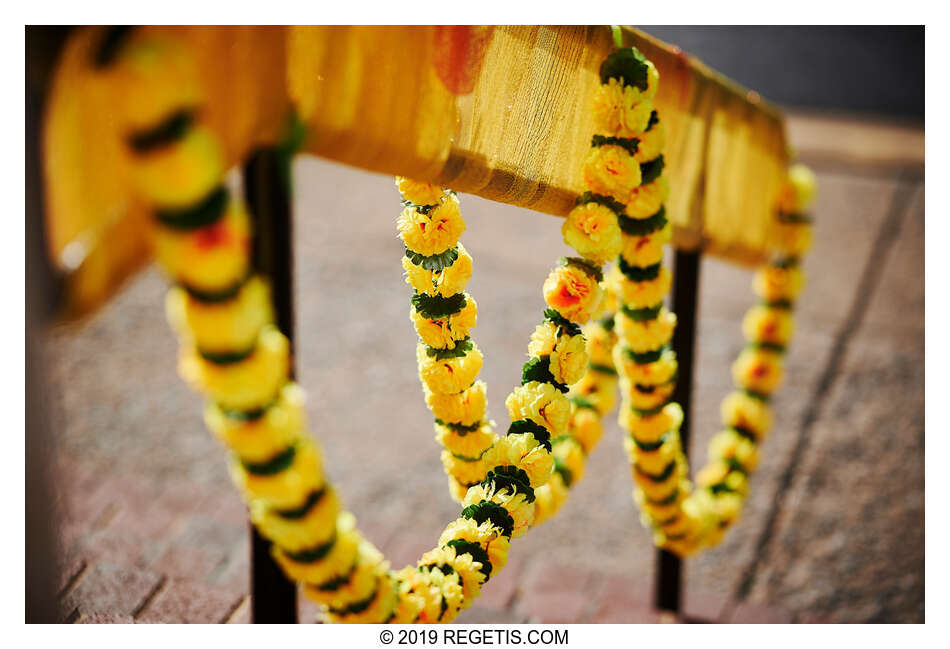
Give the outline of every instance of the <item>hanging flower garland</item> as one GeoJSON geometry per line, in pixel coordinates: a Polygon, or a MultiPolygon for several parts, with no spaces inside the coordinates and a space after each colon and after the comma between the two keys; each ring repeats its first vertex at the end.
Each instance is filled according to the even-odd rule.
{"type": "Polygon", "coordinates": [[[601,85],[595,97],[594,114],[598,131],[584,165],[584,178],[588,188],[564,225],[564,239],[598,262],[616,249],[619,256],[607,276],[607,283],[622,303],[614,321],[618,343],[613,358],[619,371],[622,400],[619,422],[628,434],[623,442],[631,463],[635,482],[634,499],[641,509],[643,524],[653,531],[655,544],[683,556],[719,542],[726,528],[738,518],[747,489],[747,476],[758,464],[758,447],[772,423],[768,400],[783,378],[782,357],[793,332],[792,308],[804,281],[799,261],[810,243],[810,221],[801,214],[814,196],[814,178],[804,167],[794,167],[780,202],[778,247],[783,253],[757,273],[753,287],[763,302],[748,312],[742,325],[748,344],[732,367],[738,391],[731,394],[722,403],[723,430],[710,441],[710,462],[698,473],[694,490],[679,434],[684,413],[671,399],[677,376],[677,358],[670,345],[677,317],[663,305],[673,277],[662,263],[664,248],[672,236],[664,205],[670,190],[663,172],[664,126],[653,106],[659,76],[654,66],[634,47],[614,51],[600,67],[601,85]],[[611,244],[595,252],[593,242],[610,239],[611,244]],[[619,229],[619,242],[614,243],[612,216],[619,229]],[[586,250],[585,236],[590,241],[591,251],[586,250]]]}

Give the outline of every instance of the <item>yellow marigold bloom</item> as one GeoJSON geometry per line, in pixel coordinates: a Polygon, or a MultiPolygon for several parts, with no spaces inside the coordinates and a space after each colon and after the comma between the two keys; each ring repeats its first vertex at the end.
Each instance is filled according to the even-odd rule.
{"type": "Polygon", "coordinates": [[[559,339],[554,349],[550,354],[549,369],[554,378],[554,380],[565,385],[570,385],[580,380],[586,371],[588,362],[588,358],[585,341],[583,335],[576,335],[572,336],[562,335],[559,339]]]}
{"type": "Polygon", "coordinates": [[[721,415],[723,425],[730,428],[740,428],[750,430],[760,441],[772,426],[772,414],[768,405],[762,401],[741,392],[731,392],[723,401],[721,405],[721,415]]]}
{"type": "Polygon", "coordinates": [[[417,564],[420,567],[434,566],[441,569],[445,565],[449,566],[461,579],[464,600],[461,606],[465,609],[480,593],[481,586],[485,579],[485,574],[481,571],[482,563],[474,560],[469,553],[458,554],[455,548],[450,546],[440,546],[429,551],[422,555],[417,564]]]}
{"type": "Polygon", "coordinates": [[[550,432],[552,438],[566,433],[570,412],[570,403],[566,397],[551,384],[532,381],[522,386],[516,387],[507,398],[505,404],[512,421],[524,419],[529,419],[542,426],[550,432]]]}
{"type": "Polygon", "coordinates": [[[677,434],[669,434],[658,449],[647,451],[639,448],[629,435],[624,437],[624,448],[631,462],[635,463],[641,470],[658,476],[670,463],[675,461],[677,456],[681,451],[681,443],[677,434]]]}
{"type": "Polygon", "coordinates": [[[158,224],[154,229],[155,257],[167,275],[174,281],[205,292],[218,292],[231,288],[248,275],[250,252],[251,228],[248,215],[241,200],[231,200],[223,217],[215,222],[192,231],[180,231],[158,224]]]}
{"type": "Polygon", "coordinates": [[[327,615],[327,620],[332,623],[361,624],[380,624],[386,621],[395,609],[397,594],[395,584],[388,574],[383,573],[379,577],[377,588],[374,598],[368,608],[362,612],[350,613],[341,616],[330,610],[327,615]]]}
{"type": "Polygon", "coordinates": [[[661,262],[664,255],[664,246],[670,242],[672,234],[672,222],[668,220],[665,226],[659,230],[642,236],[624,236],[621,254],[626,262],[633,266],[645,267],[661,262]]]}
{"type": "Polygon", "coordinates": [[[578,441],[585,453],[590,453],[593,448],[598,442],[602,436],[603,432],[603,427],[600,416],[595,410],[588,408],[580,408],[572,403],[572,413],[569,424],[569,434],[578,441]]]}
{"type": "MultiPolygon", "coordinates": [[[[262,501],[252,501],[249,506],[251,520],[264,536],[286,550],[296,552],[321,545],[329,540],[335,532],[336,523],[341,504],[336,490],[326,484],[322,491],[312,492],[321,494],[316,502],[310,506],[302,516],[289,517],[282,515],[262,501]]],[[[303,507],[309,504],[305,499],[303,507]]],[[[302,507],[298,507],[296,511],[300,511],[302,507]]]]}
{"type": "Polygon", "coordinates": [[[436,440],[451,453],[462,458],[471,459],[480,458],[491,446],[496,438],[489,423],[484,424],[476,431],[460,433],[450,427],[435,423],[436,440]]]}
{"type": "Polygon", "coordinates": [[[759,459],[758,449],[755,443],[732,430],[725,430],[716,434],[710,441],[708,449],[709,457],[715,459],[734,460],[743,466],[747,471],[751,472],[757,467],[759,459]]]}
{"type": "Polygon", "coordinates": [[[542,291],[547,305],[555,310],[563,317],[571,321],[581,324],[585,323],[598,308],[603,296],[603,291],[595,278],[591,276],[584,270],[573,264],[570,264],[553,269],[543,284],[542,291]]]}
{"type": "Polygon", "coordinates": [[[578,396],[582,397],[592,404],[600,416],[604,416],[613,409],[616,404],[616,398],[617,376],[606,374],[590,369],[581,380],[574,384],[568,392],[568,396],[578,396]]]}
{"type": "Polygon", "coordinates": [[[232,480],[248,501],[259,499],[269,506],[280,509],[296,509],[313,492],[318,490],[326,483],[321,454],[316,446],[307,438],[302,438],[295,447],[291,463],[288,467],[273,474],[258,474],[251,471],[234,457],[229,466],[232,480]]]}
{"type": "Polygon", "coordinates": [[[746,348],[740,354],[732,366],[733,379],[737,387],[765,394],[770,394],[776,390],[781,383],[784,375],[784,365],[780,353],[766,349],[746,348]]]}
{"type": "Polygon", "coordinates": [[[585,158],[583,165],[583,175],[586,187],[591,191],[598,194],[609,196],[623,203],[627,200],[640,185],[642,179],[640,165],[627,150],[617,145],[604,145],[591,148],[585,158]]]}
{"type": "Polygon", "coordinates": [[[634,352],[640,353],[655,350],[669,343],[673,335],[677,320],[676,315],[663,307],[655,320],[637,321],[620,311],[615,315],[615,328],[619,341],[634,352]]]}
{"type": "Polygon", "coordinates": [[[803,288],[805,278],[802,270],[798,265],[786,269],[773,266],[765,266],[758,270],[754,277],[753,288],[757,296],[767,301],[795,300],[803,288]]]}
{"type": "Polygon", "coordinates": [[[429,319],[418,313],[413,306],[409,312],[418,335],[426,345],[438,349],[454,349],[457,341],[462,340],[470,335],[470,330],[476,326],[477,318],[477,305],[474,299],[466,293],[466,303],[462,310],[456,313],[445,317],[434,319],[429,319]]]}
{"type": "Polygon", "coordinates": [[[587,350],[590,363],[608,367],[613,367],[613,347],[616,342],[616,336],[613,331],[608,330],[598,323],[592,323],[585,326],[583,330],[584,335],[587,342],[587,350]]]}
{"type": "Polygon", "coordinates": [[[205,394],[224,408],[231,410],[250,411],[269,405],[276,397],[279,390],[287,380],[289,361],[289,348],[287,340],[274,326],[268,325],[261,330],[255,349],[249,356],[237,362],[220,364],[206,360],[193,348],[183,348],[179,362],[179,373],[192,388],[205,394]]]}
{"type": "Polygon", "coordinates": [[[619,421],[620,425],[642,443],[655,443],[666,433],[672,430],[678,430],[682,422],[683,416],[682,410],[678,403],[667,404],[659,413],[644,417],[639,416],[628,407],[621,407],[619,421]]]}
{"type": "Polygon", "coordinates": [[[755,305],[747,311],[742,324],[742,328],[745,339],[749,342],[759,342],[770,343],[784,346],[788,344],[794,333],[795,325],[793,315],[789,310],[762,305],[755,305]]]}
{"type": "Polygon", "coordinates": [[[569,490],[565,485],[560,475],[556,473],[551,476],[549,481],[535,490],[535,505],[534,526],[538,525],[552,517],[561,507],[568,497],[569,490]]]}
{"type": "Polygon", "coordinates": [[[622,247],[621,232],[616,214],[610,209],[600,204],[591,202],[578,205],[570,212],[562,225],[561,231],[564,242],[584,257],[599,265],[615,260],[622,247]]]}
{"type": "Polygon", "coordinates": [[[413,566],[407,566],[394,574],[397,583],[395,612],[391,624],[408,624],[413,623],[424,608],[425,598],[412,590],[412,579],[423,580],[421,575],[413,566]]]}
{"type": "MultiPolygon", "coordinates": [[[[513,493],[507,488],[499,490],[494,489],[490,486],[476,485],[469,489],[462,503],[463,507],[476,504],[486,500],[497,504],[504,508],[512,518],[514,522],[511,538],[517,538],[524,535],[533,523],[534,519],[534,504],[527,501],[525,495],[520,493],[513,493]]],[[[551,456],[544,451],[546,455],[551,456]]]]}
{"type": "Polygon", "coordinates": [[[483,480],[489,467],[484,459],[485,458],[474,461],[468,461],[455,457],[449,450],[443,450],[440,457],[446,474],[452,477],[461,484],[471,484],[483,480]]]}
{"type": "Polygon", "coordinates": [[[642,410],[649,410],[659,406],[667,402],[671,396],[675,388],[675,381],[671,381],[665,384],[649,386],[639,386],[625,377],[620,377],[620,390],[626,400],[635,408],[642,410]]]}
{"type": "Polygon", "coordinates": [[[537,487],[543,484],[549,479],[554,465],[553,458],[546,448],[540,445],[532,433],[509,435],[499,439],[485,455],[484,460],[487,470],[500,466],[513,466],[524,470],[532,487],[537,487]]]}
{"type": "Polygon", "coordinates": [[[463,292],[472,274],[473,266],[471,257],[460,241],[457,245],[458,251],[458,257],[452,265],[440,271],[428,270],[415,264],[407,257],[403,255],[401,263],[406,273],[406,282],[418,292],[430,295],[436,295],[447,297],[463,292]]]}
{"type": "Polygon", "coordinates": [[[552,445],[552,453],[558,464],[566,468],[570,473],[572,485],[577,484],[582,478],[584,474],[585,462],[585,457],[583,449],[578,441],[568,435],[552,445]]]}
{"type": "Polygon", "coordinates": [[[458,518],[446,527],[439,540],[439,545],[446,545],[449,541],[458,539],[479,544],[488,554],[492,567],[491,576],[495,576],[506,564],[510,542],[508,538],[502,534],[499,528],[493,526],[489,520],[480,524],[469,518],[458,518]]]}
{"type": "Polygon", "coordinates": [[[464,598],[459,576],[454,573],[446,575],[436,568],[421,572],[425,586],[419,591],[425,598],[425,605],[418,621],[422,623],[448,623],[454,620],[463,604],[464,598]]]}
{"type": "Polygon", "coordinates": [[[419,343],[417,347],[417,361],[420,379],[429,391],[438,394],[457,394],[471,386],[477,377],[482,367],[483,361],[483,355],[475,344],[461,357],[439,359],[433,356],[429,356],[425,344],[419,343]]]}
{"type": "Polygon", "coordinates": [[[669,293],[672,282],[672,274],[666,266],[661,266],[658,275],[655,279],[637,282],[628,280],[617,266],[612,266],[606,277],[606,282],[610,285],[611,289],[616,291],[625,305],[632,308],[640,308],[651,307],[662,301],[665,296],[669,293]]]}
{"type": "Polygon", "coordinates": [[[454,195],[447,195],[441,203],[424,214],[413,207],[406,207],[397,220],[397,227],[406,246],[412,251],[425,256],[439,254],[455,246],[467,225],[461,216],[458,198],[454,195]]]}
{"type": "Polygon", "coordinates": [[[293,580],[313,584],[321,584],[347,574],[355,562],[361,537],[355,526],[355,519],[350,512],[341,511],[337,519],[336,539],[326,555],[321,559],[311,562],[299,561],[295,560],[277,546],[272,546],[272,554],[285,573],[293,580]]]}
{"type": "Polygon", "coordinates": [[[436,185],[427,182],[414,180],[408,178],[397,176],[395,179],[395,183],[403,198],[408,201],[420,206],[435,205],[439,203],[443,196],[443,189],[436,185]]]}
{"type": "Polygon", "coordinates": [[[626,214],[632,218],[642,219],[651,216],[657,212],[669,198],[670,187],[666,175],[661,175],[650,183],[638,186],[628,196],[626,202],[626,214]]]}
{"type": "Polygon", "coordinates": [[[218,139],[211,130],[203,126],[196,126],[189,129],[183,138],[175,143],[135,157],[132,167],[132,180],[137,191],[150,202],[166,208],[183,208],[193,205],[209,194],[221,181],[224,171],[224,159],[218,139]]]}
{"type": "Polygon", "coordinates": [[[174,287],[166,294],[166,313],[171,326],[186,342],[195,344],[204,351],[221,353],[247,349],[254,343],[261,328],[273,322],[273,315],[267,283],[260,276],[253,276],[241,289],[233,299],[220,302],[206,302],[193,298],[182,288],[174,287]]]}
{"type": "Polygon", "coordinates": [[[456,502],[461,503],[470,486],[461,483],[451,475],[447,475],[447,481],[451,498],[456,502]]]}
{"type": "Polygon", "coordinates": [[[198,106],[203,98],[201,81],[195,59],[182,43],[171,38],[150,35],[146,38],[140,37],[129,40],[122,48],[114,65],[110,70],[110,88],[116,97],[114,115],[121,120],[120,129],[124,132],[140,131],[153,128],[181,108],[198,106]]]}
{"type": "Polygon", "coordinates": [[[635,157],[639,163],[643,164],[652,160],[662,154],[666,143],[666,129],[663,121],[659,121],[651,128],[636,137],[639,141],[637,151],[635,157]]]}
{"type": "Polygon", "coordinates": [[[808,209],[814,201],[816,190],[816,178],[814,174],[806,165],[796,164],[789,169],[787,180],[782,189],[779,202],[780,209],[787,213],[800,213],[808,209]]]}
{"type": "Polygon", "coordinates": [[[741,515],[743,504],[743,498],[740,494],[725,492],[716,495],[713,499],[713,505],[712,510],[721,521],[725,524],[730,525],[737,521],[741,515]]]}
{"type": "Polygon", "coordinates": [[[231,416],[215,403],[210,401],[205,410],[204,417],[207,428],[240,458],[248,462],[261,463],[273,457],[299,439],[305,428],[305,414],[303,408],[305,397],[304,391],[295,383],[287,383],[280,391],[277,401],[263,411],[259,417],[249,419],[239,416],[231,416]]]}
{"type": "Polygon", "coordinates": [[[774,227],[776,247],[787,255],[791,256],[800,257],[804,255],[811,247],[812,243],[812,227],[809,223],[791,222],[784,222],[780,221],[775,223],[774,227]]]}
{"type": "Polygon", "coordinates": [[[644,492],[647,497],[656,500],[671,492],[674,486],[678,484],[686,475],[685,464],[676,462],[669,476],[658,481],[649,476],[637,469],[635,464],[632,474],[636,483],[644,492]]]}
{"type": "Polygon", "coordinates": [[[600,85],[593,98],[593,112],[596,128],[598,132],[621,137],[636,137],[646,129],[653,107],[652,98],[656,90],[656,81],[644,91],[634,86],[625,86],[612,77],[607,83],[600,85]]]}
{"type": "Polygon", "coordinates": [[[624,352],[624,348],[619,345],[614,349],[614,360],[621,373],[632,383],[644,385],[662,385],[670,382],[676,374],[678,368],[678,364],[675,353],[671,350],[664,350],[657,361],[643,364],[638,364],[624,352]]]}
{"type": "Polygon", "coordinates": [[[532,357],[539,357],[549,355],[552,353],[557,342],[557,326],[546,320],[537,326],[535,330],[531,335],[528,350],[528,355],[532,357]]]}
{"type": "Polygon", "coordinates": [[[633,498],[638,507],[654,520],[667,520],[680,511],[683,502],[689,495],[691,491],[691,485],[689,479],[683,479],[676,485],[672,485],[662,499],[649,500],[644,492],[639,486],[635,486],[633,492],[633,498]]]}
{"type": "Polygon", "coordinates": [[[305,586],[304,593],[309,599],[337,610],[344,609],[351,605],[365,600],[376,592],[379,585],[381,572],[379,568],[383,561],[382,555],[368,542],[364,540],[358,544],[358,552],[353,571],[348,581],[337,589],[330,591],[323,591],[313,585],[305,586]]]}
{"type": "Polygon", "coordinates": [[[424,389],[426,403],[435,417],[449,423],[457,423],[465,426],[469,426],[479,422],[485,417],[487,385],[482,381],[476,381],[472,386],[457,394],[441,394],[430,391],[426,385],[424,389]]]}

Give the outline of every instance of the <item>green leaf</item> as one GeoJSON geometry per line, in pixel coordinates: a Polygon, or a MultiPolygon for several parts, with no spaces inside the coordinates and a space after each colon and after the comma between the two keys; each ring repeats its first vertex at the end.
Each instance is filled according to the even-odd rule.
{"type": "Polygon", "coordinates": [[[662,154],[661,154],[652,160],[640,165],[642,179],[640,184],[644,185],[648,184],[660,177],[665,166],[664,158],[662,154]]]}
{"type": "Polygon", "coordinates": [[[469,336],[457,342],[453,349],[439,349],[425,345],[427,357],[433,357],[439,360],[454,358],[460,358],[466,355],[468,351],[473,350],[473,343],[469,336]]]}
{"type": "Polygon", "coordinates": [[[765,403],[769,403],[771,398],[770,395],[756,391],[752,390],[745,389],[741,391],[749,396],[765,403]]]}
{"type": "Polygon", "coordinates": [[[530,485],[530,481],[526,472],[518,467],[506,465],[507,466],[497,466],[488,471],[485,478],[481,481],[482,486],[488,487],[493,484],[496,490],[507,490],[513,495],[517,493],[521,493],[529,503],[534,502],[535,498],[534,490],[530,485]]]}
{"type": "Polygon", "coordinates": [[[477,504],[470,505],[464,508],[461,513],[462,517],[474,520],[479,524],[489,521],[495,526],[499,528],[504,536],[510,537],[512,533],[514,525],[514,521],[510,514],[501,506],[493,502],[484,500],[477,504]]]}
{"type": "Polygon", "coordinates": [[[314,563],[326,557],[332,549],[337,539],[337,535],[335,531],[333,535],[327,542],[314,547],[294,552],[284,550],[284,553],[293,560],[299,563],[314,563]]]}
{"type": "Polygon", "coordinates": [[[812,216],[800,213],[791,213],[779,211],[776,218],[781,222],[795,224],[793,223],[809,224],[813,222],[812,216]]]}
{"type": "Polygon", "coordinates": [[[631,47],[617,50],[613,52],[605,59],[600,68],[600,75],[601,83],[606,84],[612,77],[626,86],[633,86],[645,91],[648,87],[648,69],[646,57],[635,48],[631,47]]]}
{"type": "Polygon", "coordinates": [[[275,513],[282,518],[293,520],[301,519],[309,513],[315,505],[320,502],[325,494],[326,487],[312,491],[308,496],[304,503],[300,507],[289,509],[274,509],[275,513]]]}
{"type": "Polygon", "coordinates": [[[599,282],[603,281],[603,274],[601,268],[582,258],[576,257],[561,257],[558,261],[559,265],[563,267],[571,266],[580,269],[599,282]]]}
{"type": "Polygon", "coordinates": [[[634,266],[627,263],[621,255],[618,260],[618,267],[626,278],[634,282],[654,281],[659,275],[662,264],[662,261],[647,267],[634,266]]]}
{"type": "Polygon", "coordinates": [[[156,210],[155,218],[164,226],[170,229],[181,231],[193,231],[217,222],[224,216],[228,203],[228,189],[223,185],[218,185],[210,193],[195,204],[184,208],[165,208],[156,210]]]}
{"type": "Polygon", "coordinates": [[[254,463],[241,460],[242,463],[247,472],[255,475],[268,476],[277,474],[289,468],[293,462],[296,450],[294,445],[292,445],[277,454],[269,460],[258,463],[254,463]]]}
{"type": "Polygon", "coordinates": [[[571,336],[577,335],[582,333],[579,325],[570,321],[565,318],[556,310],[552,308],[548,308],[543,311],[544,318],[551,322],[561,329],[563,333],[565,333],[571,336]]]}
{"type": "Polygon", "coordinates": [[[640,365],[651,363],[658,361],[666,350],[670,349],[669,345],[664,345],[657,349],[645,352],[635,352],[627,348],[623,348],[623,353],[637,364],[640,365]]]}
{"type": "Polygon", "coordinates": [[[562,460],[557,457],[554,457],[554,472],[559,474],[561,477],[566,487],[571,487],[573,480],[573,473],[562,460]]]}
{"type": "Polygon", "coordinates": [[[212,352],[203,350],[198,348],[198,352],[201,357],[211,363],[222,366],[234,364],[243,361],[252,355],[256,348],[256,343],[245,350],[226,352],[212,352]]]}
{"type": "Polygon", "coordinates": [[[586,191],[576,199],[576,204],[579,205],[590,203],[596,203],[614,211],[618,216],[624,214],[626,208],[624,204],[608,196],[594,193],[590,191],[586,191]]]}
{"type": "Polygon", "coordinates": [[[770,266],[775,268],[786,269],[797,267],[800,265],[801,261],[799,257],[791,256],[780,256],[773,259],[769,262],[770,266]]]}
{"type": "Polygon", "coordinates": [[[583,397],[579,396],[573,396],[569,397],[570,401],[576,405],[578,409],[582,409],[597,410],[593,404],[593,403],[583,397]]]}
{"type": "Polygon", "coordinates": [[[745,438],[755,443],[758,443],[758,437],[752,429],[742,426],[733,426],[732,428],[736,433],[745,438]]]}
{"type": "Polygon", "coordinates": [[[353,615],[366,611],[376,598],[378,590],[381,586],[380,580],[377,580],[377,586],[370,595],[363,600],[350,604],[344,608],[340,609],[336,609],[331,607],[329,609],[334,615],[341,616],[353,615]]]}
{"type": "Polygon", "coordinates": [[[568,391],[568,386],[558,382],[554,378],[549,366],[550,357],[546,355],[539,357],[534,357],[524,364],[522,371],[522,380],[521,384],[524,385],[532,381],[551,384],[564,394],[568,391]]]}
{"type": "Polygon", "coordinates": [[[636,472],[653,482],[657,483],[661,483],[669,479],[676,467],[676,460],[671,460],[659,474],[652,474],[642,470],[637,464],[634,464],[634,468],[636,472]]]}
{"type": "Polygon", "coordinates": [[[786,347],[780,344],[769,342],[757,341],[748,343],[746,346],[747,349],[759,350],[757,349],[772,351],[783,355],[786,351],[786,347]]]}
{"type": "Polygon", "coordinates": [[[185,107],[174,112],[156,126],[150,129],[138,131],[129,136],[128,141],[131,149],[138,154],[146,154],[173,144],[184,138],[194,121],[196,109],[185,107]]]}
{"type": "Polygon", "coordinates": [[[658,112],[654,109],[651,113],[645,132],[649,132],[655,125],[659,123],[659,119],[658,112]]]}
{"type": "Polygon", "coordinates": [[[673,504],[676,500],[679,494],[679,489],[677,485],[669,495],[658,499],[653,499],[649,497],[646,497],[647,502],[656,505],[664,506],[673,504]]]}
{"type": "Polygon", "coordinates": [[[462,437],[469,433],[474,432],[480,429],[482,425],[481,421],[474,424],[468,425],[463,425],[459,423],[447,422],[435,417],[435,423],[450,428],[462,437]]]}
{"type": "Polygon", "coordinates": [[[638,448],[644,451],[649,452],[659,449],[666,441],[669,432],[664,434],[655,442],[642,442],[632,435],[630,437],[638,448]]]}
{"type": "Polygon", "coordinates": [[[588,364],[589,369],[599,373],[608,375],[613,376],[617,376],[617,372],[615,368],[609,366],[592,363],[588,364]]]}
{"type": "Polygon", "coordinates": [[[414,265],[420,266],[426,270],[440,272],[444,269],[452,266],[457,259],[459,254],[457,247],[453,247],[441,253],[429,256],[424,256],[416,252],[406,248],[405,255],[414,265]]]}
{"type": "Polygon", "coordinates": [[[629,236],[645,236],[661,229],[666,226],[667,222],[665,206],[661,206],[659,210],[654,214],[644,219],[638,219],[632,218],[622,213],[618,215],[618,223],[622,231],[629,236]]]}
{"type": "Polygon", "coordinates": [[[591,147],[597,147],[608,146],[612,145],[621,147],[631,155],[636,155],[639,145],[639,140],[635,138],[627,138],[612,136],[605,136],[596,134],[592,136],[591,147]]]}
{"type": "Polygon", "coordinates": [[[423,293],[415,293],[411,299],[411,304],[419,314],[428,319],[440,319],[460,312],[466,305],[467,301],[464,293],[459,293],[448,297],[444,297],[437,295],[430,296],[423,293]]]}
{"type": "Polygon", "coordinates": [[[603,317],[598,321],[601,327],[608,332],[613,331],[615,324],[614,315],[612,314],[603,317]]]}
{"type": "Polygon", "coordinates": [[[647,409],[640,409],[631,406],[631,410],[636,414],[641,417],[648,417],[653,416],[660,413],[669,402],[669,400],[667,400],[655,407],[647,409]]]}
{"type": "Polygon", "coordinates": [[[486,581],[491,577],[492,567],[487,551],[477,543],[461,539],[454,539],[445,544],[446,546],[455,548],[457,555],[468,554],[472,557],[473,561],[481,562],[482,566],[480,570],[485,576],[486,581]]]}
{"type": "Polygon", "coordinates": [[[525,434],[533,434],[536,440],[550,453],[552,449],[550,438],[550,432],[544,427],[529,419],[514,420],[510,425],[506,435],[525,434]]]}
{"type": "Polygon", "coordinates": [[[325,592],[332,592],[338,590],[349,583],[355,573],[359,563],[358,560],[354,560],[352,565],[348,571],[341,575],[333,577],[328,580],[316,585],[315,588],[320,591],[325,592]]]}
{"type": "Polygon", "coordinates": [[[192,298],[200,302],[208,304],[218,304],[232,300],[236,298],[250,277],[250,273],[246,276],[241,278],[232,285],[217,291],[207,291],[195,288],[183,283],[180,284],[192,298]]]}
{"type": "Polygon", "coordinates": [[[786,310],[791,310],[794,308],[794,304],[791,300],[783,299],[772,301],[763,301],[761,304],[768,307],[786,310]]]}
{"type": "Polygon", "coordinates": [[[621,307],[621,311],[628,317],[637,322],[643,322],[655,319],[657,318],[663,306],[663,301],[651,307],[633,308],[623,305],[621,307]]]}

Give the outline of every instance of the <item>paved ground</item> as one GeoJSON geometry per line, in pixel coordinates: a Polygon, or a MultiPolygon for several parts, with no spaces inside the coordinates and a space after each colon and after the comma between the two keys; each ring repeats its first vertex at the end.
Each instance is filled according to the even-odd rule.
{"type": "MultiPolygon", "coordinates": [[[[747,511],[720,547],[686,563],[686,614],[707,620],[921,622],[924,618],[924,296],[923,273],[924,221],[921,147],[917,160],[854,157],[802,152],[819,173],[816,238],[786,385],[777,398],[778,421],[752,485],[747,511]]],[[[248,542],[243,506],[228,480],[222,451],[202,427],[199,398],[188,391],[175,374],[175,342],[164,320],[162,278],[150,269],[90,321],[55,331],[46,353],[52,382],[49,403],[55,425],[64,563],[61,582],[63,614],[71,621],[239,622],[248,618],[248,542]]],[[[399,208],[391,179],[309,159],[297,164],[298,377],[310,394],[308,413],[331,461],[330,472],[367,534],[399,566],[416,560],[458,510],[448,493],[414,368],[414,340],[398,259],[403,252],[392,225],[399,208]]],[[[612,419],[582,481],[558,517],[513,544],[510,565],[460,621],[655,621],[648,601],[654,549],[637,521],[619,428],[612,419]]],[[[481,307],[476,337],[485,352],[490,412],[500,419],[542,304],[539,289],[551,263],[566,250],[552,217],[465,196],[462,208],[470,226],[463,239],[477,262],[470,289],[481,307]]],[[[703,264],[693,452],[703,458],[707,439],[716,432],[718,404],[729,385],[729,364],[742,344],[738,321],[752,299],[749,272],[709,259],[703,264]]],[[[792,136],[799,144],[815,134],[792,123],[792,136]]],[[[901,142],[923,140],[920,132],[898,134],[901,142]]],[[[861,141],[884,136],[865,128],[861,141]]]]}

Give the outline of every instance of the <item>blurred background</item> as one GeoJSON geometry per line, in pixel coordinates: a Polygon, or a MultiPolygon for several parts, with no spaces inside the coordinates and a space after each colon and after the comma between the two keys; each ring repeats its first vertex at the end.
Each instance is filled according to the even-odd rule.
{"type": "MultiPolygon", "coordinates": [[[[764,449],[743,517],[718,548],[686,561],[685,614],[696,619],[732,621],[922,622],[924,618],[924,234],[923,27],[645,27],[789,110],[790,143],[819,176],[814,248],[805,263],[810,282],[801,300],[785,385],[775,398],[777,423],[764,449]]],[[[28,432],[45,416],[51,435],[45,453],[55,496],[51,529],[61,559],[54,574],[57,611],[67,621],[248,621],[248,535],[243,504],[227,477],[223,451],[203,428],[200,397],[189,392],[176,373],[177,343],[163,317],[164,278],[151,266],[102,309],[83,321],[44,330],[27,364],[28,432]],[[42,366],[46,380],[33,382],[42,366]]],[[[401,206],[391,178],[303,156],[294,163],[295,199],[297,377],[308,393],[311,427],[325,448],[330,474],[366,533],[397,567],[414,562],[459,510],[450,498],[415,369],[415,343],[394,223],[401,206]]],[[[510,564],[459,622],[655,621],[650,604],[654,549],[631,499],[632,482],[614,414],[582,480],[558,516],[513,544],[510,564]]],[[[544,306],[539,289],[555,259],[566,253],[557,218],[463,195],[464,243],[476,262],[469,290],[479,303],[479,324],[473,335],[486,355],[483,377],[489,386],[489,417],[505,419],[504,398],[519,378],[528,338],[544,306]]],[[[742,346],[741,317],[753,300],[749,270],[706,257],[702,269],[691,456],[701,462],[709,438],[718,430],[718,403],[731,387],[729,365],[742,346]]],[[[31,282],[43,268],[27,255],[28,310],[44,297],[31,282]]],[[[303,601],[302,622],[314,611],[303,601]]]]}

